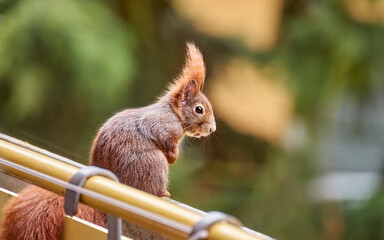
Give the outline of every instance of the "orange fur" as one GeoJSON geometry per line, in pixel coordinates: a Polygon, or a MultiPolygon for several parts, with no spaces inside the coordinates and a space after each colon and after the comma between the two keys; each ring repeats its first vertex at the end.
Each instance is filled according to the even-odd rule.
{"type": "Polygon", "coordinates": [[[173,83],[169,87],[169,92],[175,93],[176,92],[183,92],[180,88],[184,86],[191,78],[197,81],[199,91],[202,91],[204,85],[206,70],[202,54],[194,43],[188,42],[187,45],[187,50],[185,64],[182,71],[173,83]]]}

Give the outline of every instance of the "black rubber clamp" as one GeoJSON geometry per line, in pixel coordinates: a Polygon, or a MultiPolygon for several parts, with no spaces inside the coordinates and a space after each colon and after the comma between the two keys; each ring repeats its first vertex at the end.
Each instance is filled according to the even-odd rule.
{"type": "MultiPolygon", "coordinates": [[[[76,172],[68,182],[77,186],[82,187],[88,178],[96,175],[100,175],[111,179],[119,183],[119,180],[115,174],[108,170],[99,167],[93,166],[86,166],[86,167],[79,169],[77,173],[76,172]]],[[[78,210],[78,206],[80,198],[80,193],[66,188],[64,207],[65,214],[72,216],[76,214],[78,210]]],[[[108,224],[108,240],[120,240],[122,232],[121,227],[121,219],[111,215],[108,215],[107,226],[108,224]]]]}
{"type": "Polygon", "coordinates": [[[213,225],[218,222],[226,222],[232,224],[236,226],[242,226],[241,222],[239,220],[232,216],[225,214],[221,212],[213,211],[214,212],[209,212],[200,219],[194,226],[191,232],[190,232],[188,240],[198,240],[207,239],[209,235],[209,228],[213,225]]]}

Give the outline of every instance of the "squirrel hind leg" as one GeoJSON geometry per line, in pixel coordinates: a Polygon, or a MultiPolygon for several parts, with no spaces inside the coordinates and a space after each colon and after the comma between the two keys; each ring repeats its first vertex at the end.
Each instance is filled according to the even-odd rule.
{"type": "MultiPolygon", "coordinates": [[[[166,157],[160,149],[153,149],[155,148],[149,150],[133,152],[129,157],[130,164],[125,165],[116,170],[119,176],[121,176],[122,183],[126,184],[137,189],[141,190],[156,196],[161,197],[168,196],[167,190],[168,178],[168,163],[166,157]]],[[[121,157],[124,159],[124,156],[121,157]]]]}
{"type": "Polygon", "coordinates": [[[29,186],[20,192],[18,197],[12,198],[7,204],[4,209],[3,218],[0,226],[1,230],[0,239],[4,240],[19,239],[58,240],[60,235],[63,217],[63,198],[53,193],[47,191],[35,186],[29,186]]]}
{"type": "Polygon", "coordinates": [[[153,174],[149,174],[150,177],[145,181],[147,184],[146,189],[147,187],[146,191],[159,197],[170,197],[170,193],[167,191],[168,179],[168,160],[167,158],[162,151],[158,150],[154,150],[148,157],[152,158],[151,161],[152,159],[151,169],[147,169],[153,174]]]}

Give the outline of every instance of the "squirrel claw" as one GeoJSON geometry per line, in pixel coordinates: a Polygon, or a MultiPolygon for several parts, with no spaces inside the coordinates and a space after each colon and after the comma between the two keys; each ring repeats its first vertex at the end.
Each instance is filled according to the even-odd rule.
{"type": "Polygon", "coordinates": [[[171,196],[169,192],[166,190],[162,193],[162,197],[170,198],[169,197],[171,196]]]}

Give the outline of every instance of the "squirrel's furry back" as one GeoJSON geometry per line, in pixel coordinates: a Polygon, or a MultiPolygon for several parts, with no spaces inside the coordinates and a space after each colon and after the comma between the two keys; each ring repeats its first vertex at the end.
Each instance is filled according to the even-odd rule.
{"type": "Polygon", "coordinates": [[[177,117],[172,111],[171,107],[165,102],[160,101],[152,105],[142,108],[125,110],[115,115],[104,124],[99,131],[94,141],[90,157],[90,164],[102,167],[110,170],[118,176],[121,182],[128,185],[158,196],[168,196],[166,192],[168,169],[167,152],[177,144],[184,134],[182,126],[179,122],[177,117]]]}

